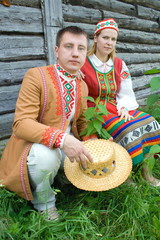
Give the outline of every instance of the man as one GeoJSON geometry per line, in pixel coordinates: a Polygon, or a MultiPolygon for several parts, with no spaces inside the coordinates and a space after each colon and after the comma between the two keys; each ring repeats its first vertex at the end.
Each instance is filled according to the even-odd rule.
{"type": "Polygon", "coordinates": [[[51,186],[63,160],[65,155],[68,156],[71,162],[75,161],[80,162],[85,168],[87,159],[91,162],[93,161],[91,156],[85,148],[80,140],[79,134],[85,129],[86,125],[85,119],[83,115],[87,105],[86,100],[82,97],[87,96],[88,92],[86,85],[82,80],[80,76],[79,71],[85,61],[87,50],[88,38],[86,33],[80,28],[71,26],[60,30],[57,35],[57,44],[55,51],[57,58],[57,64],[30,69],[25,75],[22,84],[17,101],[13,126],[13,133],[4,151],[0,164],[0,178],[5,187],[10,190],[15,192],[20,196],[32,202],[35,209],[47,215],[48,219],[57,219],[58,213],[55,204],[55,196],[51,186]]]}

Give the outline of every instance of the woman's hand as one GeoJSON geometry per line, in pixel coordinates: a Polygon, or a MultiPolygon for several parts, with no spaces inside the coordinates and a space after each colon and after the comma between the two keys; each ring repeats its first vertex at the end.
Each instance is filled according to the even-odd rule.
{"type": "Polygon", "coordinates": [[[120,116],[120,120],[118,121],[121,121],[124,117],[125,121],[125,122],[129,121],[134,118],[134,117],[130,115],[128,109],[124,107],[122,107],[118,112],[118,116],[120,116]]]}

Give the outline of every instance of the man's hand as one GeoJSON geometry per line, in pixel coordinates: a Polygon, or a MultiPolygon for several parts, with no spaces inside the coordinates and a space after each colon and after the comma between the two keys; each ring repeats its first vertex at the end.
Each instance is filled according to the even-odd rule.
{"type": "Polygon", "coordinates": [[[82,165],[85,169],[87,166],[87,160],[90,160],[88,161],[93,162],[93,159],[91,155],[88,151],[84,146],[81,141],[80,141],[73,136],[68,134],[67,134],[64,140],[63,148],[62,149],[66,155],[70,160],[71,162],[78,161],[76,162],[81,162],[82,165]]]}
{"type": "Polygon", "coordinates": [[[132,119],[134,119],[134,117],[130,115],[127,109],[125,108],[121,108],[118,112],[119,117],[120,115],[120,120],[118,121],[121,121],[124,117],[125,121],[125,122],[130,121],[132,119]]]}

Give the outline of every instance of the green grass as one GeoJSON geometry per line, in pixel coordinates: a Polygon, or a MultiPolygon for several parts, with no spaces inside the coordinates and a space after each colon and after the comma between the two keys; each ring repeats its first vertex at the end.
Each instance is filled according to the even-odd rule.
{"type": "MultiPolygon", "coordinates": [[[[69,240],[121,240],[156,240],[160,239],[160,188],[152,187],[141,179],[139,171],[133,177],[136,182],[136,188],[125,183],[114,189],[103,192],[89,192],[80,190],[71,185],[66,185],[62,188],[57,182],[55,187],[62,190],[57,195],[57,207],[61,216],[59,220],[47,222],[33,209],[31,204],[25,200],[20,198],[15,194],[8,191],[3,188],[0,189],[0,240],[7,240],[69,240]]],[[[158,159],[154,171],[155,176],[160,177],[160,159],[158,159]]]]}

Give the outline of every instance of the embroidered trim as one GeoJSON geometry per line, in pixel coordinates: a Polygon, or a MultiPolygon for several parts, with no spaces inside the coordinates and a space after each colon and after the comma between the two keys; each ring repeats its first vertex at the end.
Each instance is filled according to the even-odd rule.
{"type": "Polygon", "coordinates": [[[55,142],[54,146],[58,148],[62,148],[64,140],[64,136],[65,137],[67,133],[60,133],[57,138],[55,142]]]}
{"type": "Polygon", "coordinates": [[[115,94],[117,90],[117,88],[114,76],[114,69],[111,70],[111,71],[105,74],[98,71],[96,71],[97,78],[99,82],[100,86],[100,90],[99,95],[100,95],[100,99],[99,103],[104,105],[105,106],[107,102],[109,102],[116,106],[116,103],[115,94]]]}
{"type": "Polygon", "coordinates": [[[131,77],[130,73],[128,72],[130,71],[123,71],[120,75],[122,79],[130,79],[131,77]]]}
{"type": "Polygon", "coordinates": [[[24,164],[24,159],[26,155],[26,154],[31,146],[33,144],[28,144],[22,155],[21,160],[20,171],[20,175],[22,187],[23,190],[27,200],[29,200],[29,197],[27,193],[24,181],[24,177],[22,176],[24,176],[23,172],[24,164]]]}
{"type": "Polygon", "coordinates": [[[76,75],[71,74],[65,70],[58,64],[56,64],[56,66],[57,70],[65,76],[69,78],[74,79],[76,78],[76,75]]]}
{"type": "Polygon", "coordinates": [[[76,94],[75,99],[75,107],[76,105],[75,110],[75,118],[78,118],[79,113],[81,105],[81,99],[82,93],[81,84],[80,80],[76,80],[76,84],[77,88],[76,87],[77,90],[75,96],[76,94]]]}
{"type": "Polygon", "coordinates": [[[43,86],[44,88],[44,102],[42,111],[40,117],[39,122],[42,122],[42,120],[44,113],[46,109],[47,102],[48,98],[47,87],[46,83],[46,79],[43,72],[41,68],[38,67],[38,69],[40,72],[42,79],[43,86]]]}
{"type": "Polygon", "coordinates": [[[56,129],[52,127],[50,127],[46,129],[42,136],[42,138],[41,143],[50,148],[52,148],[53,138],[54,140],[55,135],[59,130],[60,129],[56,129]]]}

